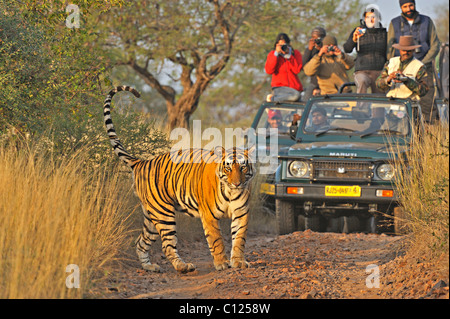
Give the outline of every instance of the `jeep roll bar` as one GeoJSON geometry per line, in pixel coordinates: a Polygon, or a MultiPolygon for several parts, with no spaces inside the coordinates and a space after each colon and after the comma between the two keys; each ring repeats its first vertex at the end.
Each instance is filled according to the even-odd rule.
{"type": "Polygon", "coordinates": [[[343,83],[340,87],[338,91],[339,94],[342,94],[345,87],[354,86],[356,86],[356,83],[354,82],[345,82],[347,83],[343,83]]]}

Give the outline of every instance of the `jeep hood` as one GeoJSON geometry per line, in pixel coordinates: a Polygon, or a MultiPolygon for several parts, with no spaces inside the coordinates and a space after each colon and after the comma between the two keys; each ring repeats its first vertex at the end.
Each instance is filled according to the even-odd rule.
{"type": "MultiPolygon", "coordinates": [[[[382,143],[347,142],[315,142],[311,143],[302,143],[296,144],[290,147],[289,152],[289,156],[320,156],[343,157],[355,157],[378,158],[384,158],[389,157],[390,149],[389,145],[382,143]]],[[[395,153],[403,153],[407,148],[403,145],[395,145],[395,153]]]]}

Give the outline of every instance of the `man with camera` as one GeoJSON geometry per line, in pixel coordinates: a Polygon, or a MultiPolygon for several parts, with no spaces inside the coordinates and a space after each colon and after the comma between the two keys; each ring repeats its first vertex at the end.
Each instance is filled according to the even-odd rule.
{"type": "Polygon", "coordinates": [[[346,71],[352,68],[355,63],[353,58],[341,51],[337,45],[337,39],[333,36],[328,35],[322,40],[323,46],[319,51],[304,67],[304,71],[307,76],[317,76],[318,82],[322,95],[327,94],[332,94],[337,93],[341,85],[349,81],[349,79],[346,71]]]}
{"type": "Polygon", "coordinates": [[[414,57],[414,51],[421,46],[415,44],[413,36],[400,36],[399,44],[393,44],[393,47],[400,51],[400,56],[391,58],[385,65],[383,70],[376,83],[378,88],[383,91],[388,91],[385,96],[399,98],[409,98],[415,100],[420,100],[420,97],[424,96],[429,90],[427,83],[428,74],[427,73],[426,67],[421,61],[414,57]]]}
{"type": "Polygon", "coordinates": [[[356,48],[357,57],[356,57],[354,78],[357,88],[357,93],[367,93],[370,87],[372,93],[380,93],[377,88],[375,83],[386,61],[387,42],[387,33],[385,28],[380,24],[381,16],[377,6],[373,5],[368,5],[363,12],[363,18],[360,22],[360,26],[353,29],[349,36],[347,41],[343,46],[345,52],[350,53],[356,48]]]}
{"type": "MultiPolygon", "coordinates": [[[[303,65],[309,62],[311,58],[317,54],[321,48],[323,44],[322,42],[324,37],[326,36],[326,30],[321,27],[315,27],[311,33],[311,37],[309,41],[308,46],[305,50],[303,56],[303,65]]],[[[303,98],[306,102],[311,96],[320,95],[320,90],[316,76],[310,77],[310,82],[308,86],[304,92],[304,96],[303,98]]]]}
{"type": "Polygon", "coordinates": [[[265,66],[266,73],[272,75],[271,85],[272,87],[272,93],[267,96],[266,101],[298,101],[303,88],[298,76],[303,66],[302,57],[301,53],[290,45],[290,40],[287,34],[281,32],[277,37],[274,45],[274,49],[268,54],[265,66]]]}
{"type": "Polygon", "coordinates": [[[434,73],[434,69],[432,64],[439,51],[440,44],[434,24],[430,17],[420,14],[416,9],[416,0],[399,0],[400,7],[402,12],[401,15],[395,18],[390,22],[388,34],[388,50],[387,55],[388,59],[399,55],[399,53],[392,44],[398,43],[400,36],[409,35],[413,36],[414,41],[416,45],[420,45],[413,53],[414,57],[424,63],[427,69],[428,77],[427,84],[430,89],[428,93],[421,99],[421,105],[425,120],[432,123],[437,117],[436,107],[433,110],[434,86],[433,79],[434,73]]]}

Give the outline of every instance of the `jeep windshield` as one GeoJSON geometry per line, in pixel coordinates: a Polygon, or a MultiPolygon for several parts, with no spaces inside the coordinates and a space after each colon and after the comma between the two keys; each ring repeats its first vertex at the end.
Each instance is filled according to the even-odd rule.
{"type": "Polygon", "coordinates": [[[270,128],[274,128],[278,129],[278,135],[289,135],[290,126],[291,126],[294,119],[294,114],[298,114],[298,120],[302,115],[304,106],[302,105],[298,107],[286,107],[278,106],[274,105],[274,106],[267,107],[261,115],[256,128],[263,128],[267,129],[267,133],[270,134],[270,128]]]}
{"type": "Polygon", "coordinates": [[[328,135],[355,135],[364,138],[370,136],[407,136],[410,131],[409,116],[405,104],[379,101],[362,100],[334,101],[333,100],[327,101],[319,100],[314,102],[303,115],[307,119],[304,123],[302,129],[305,134],[309,134],[317,136],[328,135]]]}

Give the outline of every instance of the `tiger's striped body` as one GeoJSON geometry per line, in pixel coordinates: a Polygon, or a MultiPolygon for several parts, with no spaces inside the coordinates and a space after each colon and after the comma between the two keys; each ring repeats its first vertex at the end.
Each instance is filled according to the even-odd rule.
{"type": "Polygon", "coordinates": [[[116,92],[125,90],[139,96],[138,92],[131,88],[125,86],[116,88],[109,93],[104,104],[104,120],[110,140],[115,152],[133,171],[135,186],[142,205],[144,216],[144,227],[136,242],[136,250],[143,268],[152,271],[160,271],[159,266],[150,262],[149,250],[153,242],[160,236],[162,240],[162,250],[177,271],[186,272],[194,270],[194,265],[184,263],[178,255],[175,216],[176,210],[201,219],[208,244],[214,260],[215,269],[222,270],[230,266],[220,232],[218,221],[222,218],[231,218],[232,245],[231,267],[248,267],[244,257],[244,251],[248,221],[248,206],[250,191],[250,181],[253,176],[253,168],[249,160],[249,151],[236,149],[226,151],[221,147],[211,151],[199,149],[192,149],[167,153],[148,160],[141,160],[134,157],[126,151],[116,135],[110,114],[111,99],[116,92]]]}

